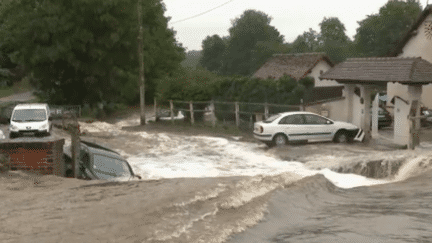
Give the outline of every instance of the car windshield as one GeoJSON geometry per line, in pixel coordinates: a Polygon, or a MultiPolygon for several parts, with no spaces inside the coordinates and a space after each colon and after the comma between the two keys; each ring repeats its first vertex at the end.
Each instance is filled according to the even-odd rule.
{"type": "Polygon", "coordinates": [[[262,122],[266,123],[270,123],[272,122],[281,116],[281,114],[275,114],[277,115],[273,115],[268,118],[262,122]]]}
{"type": "Polygon", "coordinates": [[[93,170],[95,175],[100,179],[104,179],[108,180],[113,179],[120,177],[129,177],[133,176],[128,165],[126,161],[121,160],[103,155],[95,154],[94,157],[93,170]]]}
{"type": "Polygon", "coordinates": [[[23,121],[21,122],[28,121],[42,121],[46,120],[46,111],[43,109],[22,109],[18,110],[15,110],[14,115],[13,113],[12,121],[23,121]]]}

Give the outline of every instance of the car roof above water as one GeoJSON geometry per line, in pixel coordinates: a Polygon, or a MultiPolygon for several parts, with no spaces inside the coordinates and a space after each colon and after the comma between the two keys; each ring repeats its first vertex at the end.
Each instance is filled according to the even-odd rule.
{"type": "Polygon", "coordinates": [[[279,115],[283,115],[298,114],[307,114],[318,115],[318,114],[310,112],[304,111],[293,111],[291,112],[286,112],[278,113],[279,115]]]}
{"type": "Polygon", "coordinates": [[[48,107],[48,105],[43,103],[30,103],[28,104],[20,104],[16,105],[14,109],[35,109],[40,108],[38,109],[43,109],[48,107]]]}

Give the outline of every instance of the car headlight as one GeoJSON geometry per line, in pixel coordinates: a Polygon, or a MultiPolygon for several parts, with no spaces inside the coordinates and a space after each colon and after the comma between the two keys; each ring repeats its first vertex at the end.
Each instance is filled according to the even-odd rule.
{"type": "Polygon", "coordinates": [[[41,129],[45,129],[49,126],[46,124],[45,124],[41,126],[41,129]]]}
{"type": "Polygon", "coordinates": [[[13,126],[15,125],[10,125],[10,130],[16,130],[19,128],[15,126],[13,126]]]}

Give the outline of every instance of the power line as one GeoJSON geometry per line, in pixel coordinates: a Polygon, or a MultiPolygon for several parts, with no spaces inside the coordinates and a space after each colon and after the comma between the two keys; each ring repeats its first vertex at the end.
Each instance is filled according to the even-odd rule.
{"type": "Polygon", "coordinates": [[[177,21],[176,21],[170,24],[173,24],[188,20],[202,15],[212,11],[225,5],[229,3],[234,1],[235,0],[231,0],[227,2],[226,2],[223,4],[211,9],[201,13],[187,18],[177,21]]]}

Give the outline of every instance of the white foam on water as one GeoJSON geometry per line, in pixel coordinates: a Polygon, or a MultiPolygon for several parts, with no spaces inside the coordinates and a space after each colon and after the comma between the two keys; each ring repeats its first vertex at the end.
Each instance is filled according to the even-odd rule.
{"type": "Polygon", "coordinates": [[[265,152],[259,149],[259,145],[255,144],[229,141],[223,138],[205,137],[188,137],[176,135],[159,134],[158,141],[164,141],[160,146],[156,146],[149,154],[143,154],[136,156],[132,155],[128,156],[128,160],[137,174],[142,175],[144,179],[176,178],[193,177],[216,177],[239,176],[274,175],[278,175],[287,172],[295,173],[302,178],[318,174],[322,174],[335,185],[342,188],[348,188],[381,184],[390,182],[387,180],[379,180],[371,179],[355,174],[343,174],[332,171],[328,169],[315,170],[307,168],[304,163],[280,160],[265,152]]]}

